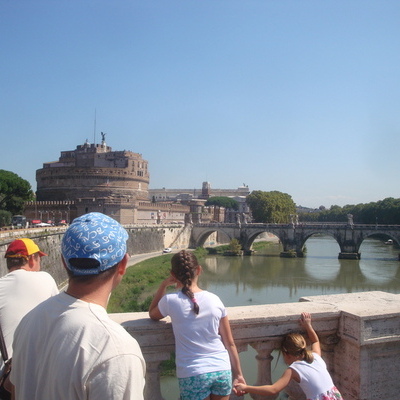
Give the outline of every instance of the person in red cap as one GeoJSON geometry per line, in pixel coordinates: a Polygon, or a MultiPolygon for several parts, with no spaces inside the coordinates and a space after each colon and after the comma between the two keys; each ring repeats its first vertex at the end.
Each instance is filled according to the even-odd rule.
{"type": "MultiPolygon", "coordinates": [[[[32,240],[28,238],[23,238],[12,241],[6,251],[5,256],[7,265],[8,273],[0,279],[0,324],[3,334],[9,358],[12,357],[13,350],[12,345],[14,333],[17,326],[23,317],[31,310],[43,301],[59,292],[55,281],[49,273],[40,270],[41,257],[48,255],[39,249],[38,245],[32,240]]],[[[2,370],[4,366],[4,362],[1,357],[0,369],[2,370]]]]}

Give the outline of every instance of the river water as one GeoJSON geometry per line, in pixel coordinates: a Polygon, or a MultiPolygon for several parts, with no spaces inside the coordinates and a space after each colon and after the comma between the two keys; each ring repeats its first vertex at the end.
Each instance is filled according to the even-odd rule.
{"type": "MultiPolygon", "coordinates": [[[[293,302],[297,302],[300,297],[307,296],[358,292],[379,290],[394,293],[400,293],[400,261],[398,261],[399,248],[395,246],[385,245],[383,241],[367,238],[360,247],[361,260],[338,260],[339,246],[333,238],[328,236],[315,236],[308,239],[306,243],[307,252],[304,258],[281,258],[279,255],[282,250],[280,243],[272,243],[264,250],[256,253],[251,256],[237,257],[208,256],[202,261],[203,271],[199,283],[200,287],[218,295],[226,307],[293,302]]],[[[255,383],[254,351],[250,350],[240,355],[245,376],[249,383],[255,383]]],[[[177,400],[179,397],[176,378],[162,378],[162,392],[165,400],[177,400]]],[[[273,381],[279,377],[284,366],[279,364],[273,374],[273,381]]]]}

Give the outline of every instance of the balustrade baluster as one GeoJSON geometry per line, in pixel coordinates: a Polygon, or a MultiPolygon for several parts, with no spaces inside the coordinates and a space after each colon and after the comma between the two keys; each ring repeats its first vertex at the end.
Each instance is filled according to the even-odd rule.
{"type": "Polygon", "coordinates": [[[146,383],[144,393],[144,400],[165,400],[161,393],[160,378],[161,369],[160,365],[162,361],[169,358],[170,354],[169,353],[167,358],[164,357],[161,359],[157,357],[152,360],[149,359],[149,357],[146,357],[146,383]]]}
{"type": "MultiPolygon", "coordinates": [[[[274,341],[269,341],[267,342],[259,342],[250,344],[257,352],[256,358],[258,367],[257,374],[257,380],[255,385],[267,385],[272,383],[271,373],[272,369],[271,367],[273,358],[272,351],[280,346],[274,341]]],[[[278,396],[269,396],[269,397],[258,395],[252,394],[251,397],[255,400],[275,399],[278,396]]],[[[251,384],[250,382],[247,383],[251,384]]]]}

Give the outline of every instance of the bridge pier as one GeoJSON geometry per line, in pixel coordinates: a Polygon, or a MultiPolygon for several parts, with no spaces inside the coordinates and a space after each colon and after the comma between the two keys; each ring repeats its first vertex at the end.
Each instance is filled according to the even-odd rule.
{"type": "Polygon", "coordinates": [[[280,257],[285,258],[289,258],[300,257],[300,258],[304,257],[304,253],[302,250],[294,249],[287,249],[289,250],[285,250],[280,253],[280,257]]]}
{"type": "Polygon", "coordinates": [[[357,252],[340,252],[338,258],[341,259],[346,259],[357,260],[361,259],[361,253],[357,252]]]}

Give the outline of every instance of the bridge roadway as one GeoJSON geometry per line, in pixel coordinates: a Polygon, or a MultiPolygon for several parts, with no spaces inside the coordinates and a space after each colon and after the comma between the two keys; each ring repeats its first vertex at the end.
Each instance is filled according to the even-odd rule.
{"type": "Polygon", "coordinates": [[[361,255],[359,250],[362,243],[368,237],[378,237],[393,240],[394,244],[400,245],[400,225],[377,225],[338,223],[319,223],[279,224],[267,223],[269,224],[255,223],[246,224],[218,223],[202,223],[198,224],[194,224],[192,228],[190,246],[195,248],[203,246],[207,238],[211,233],[216,232],[224,234],[231,240],[235,237],[240,243],[244,252],[250,252],[252,244],[258,235],[265,232],[271,233],[277,236],[282,244],[283,248],[282,256],[303,256],[303,250],[306,240],[313,235],[322,234],[332,236],[337,242],[340,248],[340,252],[338,256],[341,259],[360,259],[361,255]]]}

